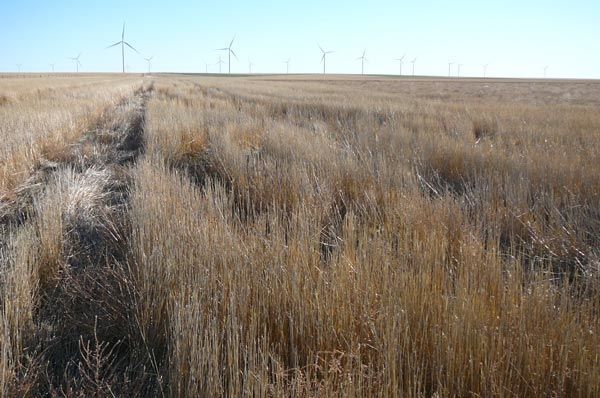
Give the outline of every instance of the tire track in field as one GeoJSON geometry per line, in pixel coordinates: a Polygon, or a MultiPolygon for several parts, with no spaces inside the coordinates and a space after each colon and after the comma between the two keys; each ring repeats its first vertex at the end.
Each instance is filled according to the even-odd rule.
{"type": "Polygon", "coordinates": [[[146,104],[152,91],[151,87],[136,91],[133,95],[107,111],[79,142],[72,147],[61,162],[46,162],[30,177],[11,212],[4,211],[1,223],[18,227],[26,222],[35,225],[38,249],[36,255],[39,277],[38,298],[34,315],[33,329],[23,345],[27,363],[16,384],[26,385],[32,395],[62,394],[66,391],[89,396],[132,395],[153,391],[157,388],[151,377],[144,377],[147,360],[144,355],[135,319],[135,292],[127,267],[129,226],[128,203],[131,167],[144,150],[144,124],[146,104]]]}

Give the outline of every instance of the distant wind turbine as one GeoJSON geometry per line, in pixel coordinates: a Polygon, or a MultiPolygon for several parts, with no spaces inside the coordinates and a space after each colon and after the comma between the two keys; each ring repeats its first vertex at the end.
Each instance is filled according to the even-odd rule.
{"type": "Polygon", "coordinates": [[[483,77],[486,78],[487,72],[487,70],[488,64],[484,64],[483,67],[483,77]]]}
{"type": "Polygon", "coordinates": [[[366,53],[366,49],[364,49],[362,56],[359,57],[355,60],[361,60],[361,75],[364,75],[364,63],[367,59],[365,57],[366,53]]]}
{"type": "Polygon", "coordinates": [[[124,37],[125,23],[123,23],[122,36],[121,41],[115,43],[105,48],[107,49],[116,46],[120,44],[122,48],[122,72],[125,73],[125,62],[124,51],[125,45],[127,46],[139,54],[138,49],[137,51],[134,47],[124,40],[124,37]]]}
{"type": "Polygon", "coordinates": [[[221,65],[225,62],[223,61],[222,60],[220,55],[217,62],[217,63],[219,66],[219,71],[220,75],[222,73],[221,70],[221,65]]]}
{"type": "Polygon", "coordinates": [[[228,47],[222,48],[217,49],[217,51],[227,51],[228,53],[228,74],[231,74],[231,54],[233,54],[236,59],[238,59],[235,53],[232,49],[232,45],[235,39],[235,36],[234,36],[230,43],[228,47]]]}
{"type": "Polygon", "coordinates": [[[415,72],[415,64],[417,59],[416,57],[411,61],[412,65],[412,75],[414,78],[415,72]]]}
{"type": "Polygon", "coordinates": [[[547,71],[549,67],[549,66],[546,66],[543,68],[544,72],[544,77],[545,79],[547,75],[547,71]]]}
{"type": "Polygon", "coordinates": [[[55,64],[53,63],[48,64],[50,65],[53,73],[54,73],[55,69],[55,64]]]}
{"type": "Polygon", "coordinates": [[[460,75],[461,67],[464,65],[462,64],[458,64],[457,77],[460,78],[460,75]]]}
{"type": "Polygon", "coordinates": [[[451,67],[454,63],[449,61],[448,64],[448,77],[451,77],[451,67]]]}
{"type": "Polygon", "coordinates": [[[401,57],[401,58],[396,59],[394,60],[399,61],[399,75],[402,75],[402,66],[404,59],[406,55],[406,54],[401,57]]]}
{"type": "Polygon", "coordinates": [[[17,68],[18,68],[18,72],[21,73],[22,64],[16,64],[17,68]]]}
{"type": "Polygon", "coordinates": [[[252,74],[252,67],[254,64],[254,62],[253,64],[249,58],[248,62],[249,68],[249,74],[252,74]]]}
{"type": "Polygon", "coordinates": [[[323,73],[325,76],[326,72],[326,55],[329,54],[333,53],[335,51],[325,51],[319,44],[320,51],[321,49],[322,55],[321,61],[323,64],[323,73]]]}
{"type": "Polygon", "coordinates": [[[152,73],[151,72],[151,62],[153,58],[153,56],[152,56],[148,58],[143,58],[147,61],[148,65],[148,74],[152,73]]]}
{"type": "Polygon", "coordinates": [[[75,63],[76,68],[76,72],[78,73],[78,69],[81,64],[79,60],[81,53],[78,53],[80,54],[76,57],[70,57],[69,59],[73,60],[75,63]]]}
{"type": "Polygon", "coordinates": [[[286,74],[289,74],[289,68],[291,60],[291,58],[286,59],[288,60],[283,61],[284,64],[286,64],[286,74]]]}

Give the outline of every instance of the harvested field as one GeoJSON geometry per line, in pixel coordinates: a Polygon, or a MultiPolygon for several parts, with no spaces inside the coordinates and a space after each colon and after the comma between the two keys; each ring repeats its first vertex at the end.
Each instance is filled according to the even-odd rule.
{"type": "Polygon", "coordinates": [[[6,396],[351,396],[363,397],[534,396],[594,397],[600,390],[600,160],[600,84],[593,81],[530,81],[368,78],[293,76],[212,77],[187,75],[126,76],[94,75],[83,78],[0,78],[0,217],[0,392],[6,396]]]}

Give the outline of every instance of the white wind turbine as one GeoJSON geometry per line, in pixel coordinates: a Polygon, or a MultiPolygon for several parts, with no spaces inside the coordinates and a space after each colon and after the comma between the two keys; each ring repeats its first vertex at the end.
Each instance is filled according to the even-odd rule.
{"type": "Polygon", "coordinates": [[[450,61],[448,63],[448,77],[451,77],[451,67],[454,63],[450,61]]]}
{"type": "Polygon", "coordinates": [[[122,48],[122,72],[125,73],[125,58],[124,53],[125,45],[127,46],[139,54],[138,49],[137,51],[134,47],[124,40],[124,37],[125,23],[123,23],[122,36],[121,40],[105,48],[107,49],[116,46],[120,44],[122,48]]]}
{"type": "Polygon", "coordinates": [[[412,75],[414,78],[415,72],[415,64],[417,59],[416,57],[411,61],[412,65],[412,75]]]}
{"type": "Polygon", "coordinates": [[[549,66],[546,66],[543,68],[544,72],[544,77],[545,79],[547,75],[547,71],[549,67],[549,66]]]}
{"type": "Polygon", "coordinates": [[[361,60],[361,75],[364,75],[364,62],[367,60],[365,56],[366,54],[366,49],[364,49],[362,56],[361,56],[355,59],[357,60],[361,60]]]}
{"type": "Polygon", "coordinates": [[[80,54],[76,57],[70,57],[69,59],[73,60],[75,62],[76,70],[77,74],[79,70],[78,69],[81,64],[79,60],[81,53],[78,53],[80,54]]]}
{"type": "Polygon", "coordinates": [[[254,65],[253,61],[252,63],[250,59],[248,60],[249,70],[249,74],[252,74],[252,66],[254,65]]]}
{"type": "Polygon", "coordinates": [[[148,58],[143,58],[147,61],[148,65],[148,74],[152,73],[151,72],[151,62],[153,58],[153,56],[152,56],[148,58]]]}
{"type": "Polygon", "coordinates": [[[18,71],[18,73],[21,73],[22,64],[16,64],[18,71]]]}
{"type": "Polygon", "coordinates": [[[461,67],[464,65],[462,64],[458,64],[457,77],[460,78],[460,75],[461,67]]]}
{"type": "Polygon", "coordinates": [[[396,59],[394,60],[399,62],[399,74],[401,77],[402,73],[402,66],[404,59],[406,55],[405,53],[401,58],[396,59]]]}
{"type": "Polygon", "coordinates": [[[487,74],[487,72],[488,64],[484,64],[483,67],[483,77],[486,78],[487,74]]]}
{"type": "Polygon", "coordinates": [[[53,63],[48,64],[50,65],[53,73],[54,73],[55,69],[55,64],[53,63]]]}
{"type": "Polygon", "coordinates": [[[216,51],[227,51],[228,53],[228,74],[231,74],[231,54],[233,54],[236,59],[238,59],[235,53],[232,49],[232,45],[235,39],[235,36],[234,36],[230,43],[228,47],[222,48],[217,49],[216,51]]]}
{"type": "Polygon", "coordinates": [[[224,60],[223,62],[220,55],[217,62],[217,63],[219,66],[219,74],[223,73],[221,71],[221,67],[224,62],[224,60]]]}
{"type": "Polygon", "coordinates": [[[291,60],[291,58],[289,58],[284,62],[286,65],[286,74],[289,74],[289,68],[291,60]]]}
{"type": "Polygon", "coordinates": [[[319,47],[322,53],[321,61],[323,64],[323,73],[325,76],[326,72],[326,58],[327,54],[330,54],[334,52],[335,51],[325,51],[319,44],[319,47]]]}

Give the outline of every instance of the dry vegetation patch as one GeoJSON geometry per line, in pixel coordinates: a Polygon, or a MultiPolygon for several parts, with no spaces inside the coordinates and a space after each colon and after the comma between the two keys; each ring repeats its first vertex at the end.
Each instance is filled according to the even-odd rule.
{"type": "MultiPolygon", "coordinates": [[[[0,385],[5,393],[61,395],[242,396],[595,396],[600,387],[600,322],[598,318],[600,288],[600,171],[591,165],[600,164],[600,119],[596,109],[600,96],[597,87],[572,83],[454,82],[384,79],[230,78],[159,76],[152,78],[153,91],[142,90],[121,99],[95,116],[87,129],[65,147],[49,136],[41,139],[32,158],[44,165],[20,180],[30,189],[8,189],[2,201],[26,210],[11,218],[2,213],[3,239],[0,246],[2,299],[0,385]]],[[[50,89],[37,94],[9,94],[18,101],[55,92],[50,89]]],[[[87,86],[72,88],[73,92],[86,92],[87,86]]]]}

